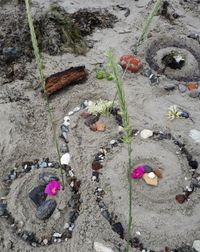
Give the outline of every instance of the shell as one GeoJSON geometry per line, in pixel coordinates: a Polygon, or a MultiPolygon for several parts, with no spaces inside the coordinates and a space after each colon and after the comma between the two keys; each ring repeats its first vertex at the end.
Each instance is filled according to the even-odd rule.
{"type": "Polygon", "coordinates": [[[153,131],[151,130],[145,129],[143,130],[142,130],[140,134],[141,138],[146,139],[152,136],[153,136],[153,131]]]}

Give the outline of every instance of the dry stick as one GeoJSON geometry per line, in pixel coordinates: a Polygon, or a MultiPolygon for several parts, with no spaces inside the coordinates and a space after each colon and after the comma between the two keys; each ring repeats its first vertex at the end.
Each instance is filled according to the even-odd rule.
{"type": "Polygon", "coordinates": [[[132,168],[131,163],[131,157],[132,149],[131,145],[132,141],[131,134],[131,129],[129,119],[128,111],[126,103],[125,96],[121,81],[119,75],[117,67],[117,63],[114,60],[111,51],[108,51],[106,55],[112,69],[113,74],[119,103],[121,114],[122,112],[122,118],[124,130],[124,133],[123,142],[127,144],[128,150],[128,172],[129,192],[129,207],[128,228],[128,234],[126,247],[126,251],[128,252],[129,250],[129,241],[131,236],[132,218],[132,189],[131,172],[132,168]]]}
{"type": "Polygon", "coordinates": [[[47,109],[52,127],[54,143],[55,143],[56,150],[59,162],[60,168],[61,177],[62,181],[62,187],[64,190],[64,176],[60,159],[61,157],[59,149],[59,147],[56,134],[56,129],[53,117],[52,109],[51,109],[48,97],[48,94],[46,93],[45,86],[45,77],[44,75],[42,63],[39,51],[39,49],[35,32],[32,17],[29,2],[29,0],[25,0],[26,9],[28,20],[29,27],[30,31],[32,44],[34,52],[34,54],[36,62],[36,66],[39,73],[40,84],[44,92],[44,95],[46,102],[47,109]]]}

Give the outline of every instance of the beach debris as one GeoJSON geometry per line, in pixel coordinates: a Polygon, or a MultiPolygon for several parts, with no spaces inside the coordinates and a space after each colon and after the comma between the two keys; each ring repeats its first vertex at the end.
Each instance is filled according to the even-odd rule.
{"type": "Polygon", "coordinates": [[[37,207],[41,205],[46,199],[47,195],[44,192],[45,187],[44,185],[40,185],[32,189],[30,193],[29,191],[29,197],[37,207]]]}
{"type": "Polygon", "coordinates": [[[145,68],[142,73],[145,77],[149,78],[150,81],[152,86],[155,85],[159,84],[159,81],[158,77],[154,74],[153,73],[151,69],[149,68],[145,68]]]}
{"type": "Polygon", "coordinates": [[[177,106],[178,105],[173,105],[168,108],[167,117],[169,120],[173,120],[177,118],[181,118],[180,117],[182,111],[179,110],[177,106]]]}
{"type": "Polygon", "coordinates": [[[110,110],[116,103],[113,104],[113,101],[105,100],[99,99],[101,100],[95,101],[97,102],[92,102],[88,105],[87,110],[88,113],[96,115],[98,114],[107,116],[108,115],[110,114],[110,110]]]}
{"type": "Polygon", "coordinates": [[[188,36],[188,38],[191,38],[198,41],[200,44],[200,35],[199,34],[195,32],[191,32],[188,36]]]}
{"type": "Polygon", "coordinates": [[[131,174],[131,177],[134,179],[139,179],[143,177],[141,176],[143,176],[145,171],[143,167],[144,166],[139,166],[141,165],[137,166],[136,167],[131,174]]]}
{"type": "Polygon", "coordinates": [[[0,217],[7,215],[7,204],[1,203],[0,204],[0,217]]]}
{"type": "Polygon", "coordinates": [[[148,165],[142,165],[143,169],[144,167],[144,172],[147,173],[149,173],[153,171],[152,167],[148,165]]]}
{"type": "Polygon", "coordinates": [[[162,59],[162,64],[164,64],[165,68],[168,67],[175,70],[177,69],[181,69],[184,65],[185,64],[185,60],[183,56],[179,53],[175,51],[171,51],[169,54],[165,55],[162,59]]]}
{"type": "Polygon", "coordinates": [[[101,243],[97,242],[94,242],[94,248],[96,252],[114,252],[112,249],[107,247],[101,243]]]}
{"type": "Polygon", "coordinates": [[[187,200],[186,196],[183,194],[178,194],[180,195],[176,195],[175,199],[179,202],[178,203],[182,204],[183,203],[187,200]]]}
{"type": "Polygon", "coordinates": [[[92,163],[92,170],[96,171],[103,168],[102,164],[98,161],[94,160],[92,163]]]}
{"type": "Polygon", "coordinates": [[[183,93],[187,91],[187,89],[186,85],[182,84],[180,84],[179,83],[178,88],[181,93],[183,93]]]}
{"type": "Polygon", "coordinates": [[[195,240],[193,243],[192,249],[193,247],[196,251],[200,252],[200,240],[195,240]]]}
{"type": "Polygon", "coordinates": [[[95,124],[96,130],[100,132],[104,132],[106,129],[106,125],[103,123],[99,121],[98,120],[95,124]]]}
{"type": "Polygon", "coordinates": [[[142,65],[142,64],[139,58],[135,56],[131,55],[124,55],[120,57],[120,64],[124,70],[127,70],[133,73],[134,73],[138,72],[142,65]]]}
{"type": "Polygon", "coordinates": [[[157,186],[158,184],[158,177],[154,174],[156,173],[150,172],[152,173],[144,173],[142,178],[143,178],[146,183],[147,184],[153,186],[157,186]]]}
{"type": "Polygon", "coordinates": [[[190,82],[186,84],[186,86],[189,91],[196,90],[198,87],[197,83],[193,82],[190,82]]]}
{"type": "Polygon", "coordinates": [[[64,165],[68,165],[70,161],[70,154],[69,153],[65,153],[65,155],[64,153],[60,160],[61,164],[64,165]]]}
{"type": "Polygon", "coordinates": [[[190,91],[189,96],[192,98],[196,98],[200,96],[200,90],[197,89],[195,90],[190,91]]]}
{"type": "Polygon", "coordinates": [[[123,239],[124,237],[124,229],[121,223],[119,222],[115,223],[111,225],[113,231],[120,235],[120,238],[123,239]]]}
{"type": "Polygon", "coordinates": [[[50,199],[45,201],[37,208],[36,215],[36,217],[41,220],[44,220],[49,218],[53,213],[57,205],[56,201],[54,199],[50,199]]]}
{"type": "Polygon", "coordinates": [[[60,188],[60,183],[56,180],[51,180],[46,186],[44,191],[46,195],[47,194],[49,196],[54,196],[59,192],[60,188]]]}
{"type": "Polygon", "coordinates": [[[76,67],[72,67],[64,71],[60,72],[59,72],[48,77],[45,82],[45,92],[49,95],[50,95],[58,91],[67,86],[79,83],[86,81],[87,77],[87,71],[85,70],[85,66],[80,66],[76,67]]]}
{"type": "Polygon", "coordinates": [[[173,84],[169,84],[165,86],[164,85],[164,89],[167,91],[172,91],[177,87],[173,84]]]}
{"type": "Polygon", "coordinates": [[[200,143],[200,131],[195,129],[191,129],[193,130],[190,130],[189,136],[197,143],[200,143]]]}
{"type": "Polygon", "coordinates": [[[162,178],[163,178],[162,174],[160,170],[160,169],[153,167],[153,171],[156,176],[161,179],[162,178]]]}
{"type": "Polygon", "coordinates": [[[152,136],[153,136],[153,131],[148,129],[143,129],[140,133],[141,138],[146,139],[152,136]]]}
{"type": "Polygon", "coordinates": [[[130,9],[127,7],[122,6],[118,5],[116,5],[117,8],[123,11],[125,11],[124,16],[127,17],[130,15],[130,9]]]}

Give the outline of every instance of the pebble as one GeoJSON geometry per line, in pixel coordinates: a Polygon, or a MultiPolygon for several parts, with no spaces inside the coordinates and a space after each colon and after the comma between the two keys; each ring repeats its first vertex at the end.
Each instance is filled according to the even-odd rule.
{"type": "Polygon", "coordinates": [[[44,192],[45,187],[44,185],[40,185],[36,187],[30,192],[29,193],[29,197],[38,208],[44,201],[45,201],[47,196],[44,192]]]}
{"type": "Polygon", "coordinates": [[[68,229],[66,229],[62,234],[62,239],[64,239],[68,238],[68,239],[72,238],[72,231],[71,231],[68,229]]]}
{"type": "Polygon", "coordinates": [[[111,223],[112,219],[111,215],[107,209],[102,209],[101,213],[104,218],[110,223],[111,223]]]}
{"type": "Polygon", "coordinates": [[[89,115],[86,119],[85,121],[85,125],[89,127],[94,124],[99,120],[100,115],[89,115]]]}
{"type": "Polygon", "coordinates": [[[199,97],[200,93],[200,91],[198,90],[192,90],[191,92],[190,90],[189,96],[193,98],[195,98],[199,97]]]}
{"type": "Polygon", "coordinates": [[[145,129],[141,131],[140,134],[141,138],[146,139],[152,136],[153,136],[153,131],[151,130],[145,129]]]}
{"type": "Polygon", "coordinates": [[[47,162],[43,161],[40,161],[39,163],[39,167],[42,168],[47,168],[48,166],[47,162]]]}
{"type": "Polygon", "coordinates": [[[142,166],[144,169],[145,173],[149,173],[153,171],[152,167],[151,167],[148,165],[142,165],[142,166]]]}
{"type": "Polygon", "coordinates": [[[121,239],[125,238],[124,237],[124,229],[121,223],[119,222],[112,224],[112,226],[111,226],[113,231],[119,234],[121,239]]]}
{"type": "Polygon", "coordinates": [[[188,119],[189,117],[189,113],[186,111],[182,111],[180,115],[180,117],[182,117],[188,119]]]}
{"type": "Polygon", "coordinates": [[[96,128],[96,130],[100,132],[104,132],[106,129],[106,125],[103,123],[99,121],[98,120],[95,124],[96,128]]]}
{"type": "Polygon", "coordinates": [[[66,143],[62,143],[64,144],[61,144],[60,149],[61,153],[65,153],[69,152],[69,149],[67,144],[66,143]]]}
{"type": "Polygon", "coordinates": [[[156,176],[154,172],[151,172],[147,174],[149,178],[154,179],[156,176]]]}
{"type": "Polygon", "coordinates": [[[61,238],[62,234],[58,233],[54,233],[53,236],[53,237],[57,238],[61,238]]]}
{"type": "Polygon", "coordinates": [[[197,169],[198,167],[198,162],[195,160],[190,160],[188,163],[191,168],[193,169],[197,169]]]}
{"type": "Polygon", "coordinates": [[[153,168],[153,171],[158,178],[163,178],[161,171],[157,168],[153,168]]]}
{"type": "Polygon", "coordinates": [[[97,242],[94,242],[94,248],[96,252],[114,252],[112,249],[105,246],[101,243],[97,242]]]}
{"type": "Polygon", "coordinates": [[[55,180],[59,181],[59,179],[54,173],[46,172],[42,172],[44,173],[40,173],[39,176],[39,183],[44,186],[44,185],[48,184],[51,180],[55,180]]]}
{"type": "Polygon", "coordinates": [[[44,245],[47,245],[48,244],[48,240],[46,239],[44,239],[43,242],[44,245]]]}
{"type": "Polygon", "coordinates": [[[171,84],[164,86],[164,89],[167,91],[173,91],[174,90],[176,86],[174,84],[171,84]]]}
{"type": "Polygon", "coordinates": [[[200,252],[200,240],[195,240],[193,243],[193,248],[197,250],[199,252],[200,252]]]}
{"type": "Polygon", "coordinates": [[[7,213],[7,204],[0,203],[0,217],[6,215],[7,213]]]}
{"type": "Polygon", "coordinates": [[[181,84],[180,85],[179,83],[178,88],[181,93],[183,93],[187,91],[187,87],[185,85],[181,84]]]}
{"type": "Polygon", "coordinates": [[[45,201],[37,208],[36,217],[39,218],[40,220],[44,220],[49,218],[53,213],[57,205],[56,201],[54,199],[50,199],[45,201]]]}
{"type": "Polygon", "coordinates": [[[92,163],[92,169],[96,171],[102,168],[103,167],[102,164],[98,161],[94,160],[92,163]]]}
{"type": "Polygon", "coordinates": [[[157,186],[158,184],[158,178],[154,173],[155,177],[154,178],[150,178],[148,175],[150,174],[148,173],[144,173],[143,178],[146,183],[147,184],[153,186],[157,186]]]}
{"type": "Polygon", "coordinates": [[[178,194],[180,195],[176,195],[175,199],[179,202],[178,203],[182,204],[183,203],[186,201],[186,198],[184,194],[178,194]]]}
{"type": "Polygon", "coordinates": [[[113,147],[116,147],[118,144],[117,140],[114,139],[110,141],[110,145],[113,147]]]}
{"type": "Polygon", "coordinates": [[[73,112],[77,112],[81,110],[81,107],[78,106],[74,108],[73,112]]]}
{"type": "Polygon", "coordinates": [[[69,153],[65,153],[61,158],[60,160],[62,165],[68,165],[70,161],[70,154],[69,153]]]}
{"type": "Polygon", "coordinates": [[[74,112],[73,111],[69,111],[68,114],[68,116],[70,116],[74,114],[74,112]]]}
{"type": "Polygon", "coordinates": [[[12,47],[6,47],[4,48],[3,48],[2,52],[5,58],[5,60],[10,62],[16,60],[14,59],[18,58],[19,54],[19,52],[16,48],[12,47]]]}

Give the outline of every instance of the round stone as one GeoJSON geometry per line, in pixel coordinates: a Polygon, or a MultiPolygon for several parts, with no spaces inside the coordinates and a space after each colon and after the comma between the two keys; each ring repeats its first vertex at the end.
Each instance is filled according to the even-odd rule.
{"type": "Polygon", "coordinates": [[[65,153],[61,158],[61,164],[64,165],[68,165],[70,161],[70,154],[69,153],[65,153]]]}
{"type": "Polygon", "coordinates": [[[192,90],[191,92],[190,90],[189,96],[193,98],[197,98],[199,96],[200,92],[199,90],[192,90]]]}

